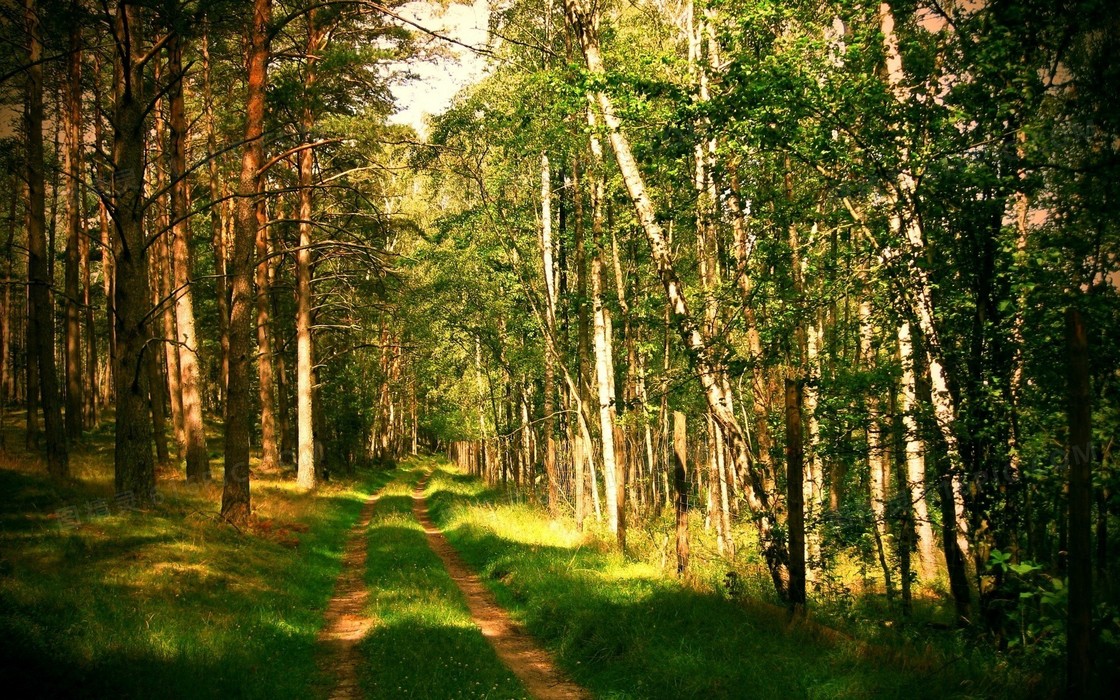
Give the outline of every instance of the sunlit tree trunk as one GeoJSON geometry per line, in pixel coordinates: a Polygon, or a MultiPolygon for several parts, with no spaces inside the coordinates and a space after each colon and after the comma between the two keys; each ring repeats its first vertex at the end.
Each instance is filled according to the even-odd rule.
{"type": "Polygon", "coordinates": [[[622,538],[619,528],[618,473],[615,445],[615,410],[611,386],[614,369],[610,344],[608,337],[609,310],[603,305],[601,239],[602,233],[602,187],[596,175],[592,189],[592,216],[595,251],[591,264],[591,280],[594,321],[593,321],[596,385],[601,433],[602,459],[608,527],[617,538],[622,538]]]}
{"type": "Polygon", "coordinates": [[[256,326],[258,353],[258,386],[261,409],[261,468],[271,470],[279,465],[279,448],[276,429],[275,400],[276,393],[271,328],[271,287],[268,273],[269,239],[268,219],[262,190],[256,211],[257,221],[255,278],[256,284],[256,326]]]}
{"type": "Polygon", "coordinates": [[[181,38],[173,35],[167,45],[169,78],[173,87],[168,92],[169,118],[171,253],[174,323],[177,333],[173,348],[178,360],[183,454],[186,465],[186,477],[189,482],[200,482],[210,479],[208,453],[205,440],[201,398],[201,376],[199,366],[200,343],[196,331],[190,238],[187,166],[189,139],[185,103],[184,71],[182,63],[183,47],[181,38]]]}
{"type": "MultiPolygon", "coordinates": [[[[182,395],[180,381],[181,376],[178,349],[175,344],[177,334],[173,294],[171,247],[172,224],[169,197],[165,194],[154,198],[151,209],[155,211],[154,224],[156,239],[152,245],[155,254],[154,265],[150,266],[153,303],[162,322],[161,342],[157,346],[164,356],[151,380],[158,376],[161,382],[150,385],[157,459],[161,466],[169,466],[164,429],[160,427],[165,421],[165,399],[169,399],[177,458],[182,458],[185,446],[182,416],[182,395]]],[[[156,114],[154,138],[159,157],[155,165],[155,192],[169,193],[170,153],[168,146],[166,126],[168,122],[165,99],[160,99],[153,110],[156,114]]],[[[164,66],[157,62],[155,68],[157,83],[165,80],[166,71],[164,66]]]]}
{"type": "Polygon", "coordinates": [[[687,425],[684,413],[674,411],[672,419],[673,470],[674,474],[675,528],[676,541],[677,571],[678,576],[683,576],[687,569],[690,555],[690,548],[688,522],[689,496],[689,487],[687,477],[687,425]]]}
{"type": "Polygon", "coordinates": [[[230,358],[225,414],[225,468],[221,517],[235,524],[245,524],[250,514],[250,485],[249,460],[251,407],[249,374],[251,360],[253,254],[257,232],[256,200],[259,195],[263,152],[263,134],[268,60],[269,56],[268,35],[271,18],[271,0],[254,0],[251,22],[248,33],[246,113],[245,134],[237,202],[232,254],[228,262],[232,294],[230,316],[230,358]]]}
{"type": "Polygon", "coordinates": [[[65,326],[66,432],[71,441],[80,438],[83,430],[83,382],[81,336],[81,292],[80,283],[83,216],[80,192],[81,174],[81,153],[82,89],[81,82],[82,48],[81,28],[77,18],[78,2],[71,0],[70,7],[71,16],[65,89],[66,95],[63,117],[63,129],[65,136],[65,148],[63,165],[67,223],[67,238],[65,264],[66,321],[65,326]]]}
{"type": "Polygon", "coordinates": [[[926,498],[925,461],[919,434],[918,424],[914,414],[917,409],[914,351],[909,322],[902,322],[898,330],[898,341],[902,368],[899,409],[904,430],[906,490],[917,533],[917,546],[920,576],[926,582],[934,580],[937,574],[937,565],[935,557],[936,546],[926,498]]]}
{"type": "MultiPolygon", "coordinates": [[[[542,263],[545,282],[546,300],[546,320],[555,334],[556,316],[556,285],[554,280],[551,201],[551,170],[548,155],[541,153],[541,235],[542,263]]],[[[543,428],[546,442],[544,462],[548,491],[548,507],[551,518],[558,517],[559,499],[559,486],[556,462],[557,450],[555,438],[555,420],[552,414],[555,409],[555,372],[553,359],[550,353],[545,352],[543,409],[545,414],[543,428]]]]}
{"type": "MultiPolygon", "coordinates": [[[[297,384],[296,402],[297,406],[297,481],[301,488],[309,489],[315,486],[317,476],[314,451],[314,420],[312,395],[314,383],[314,352],[312,322],[312,254],[313,178],[314,156],[312,148],[306,148],[299,153],[299,247],[296,257],[297,298],[296,325],[297,360],[296,364],[297,384]]],[[[315,58],[320,50],[321,33],[316,24],[316,13],[313,9],[308,16],[309,29],[306,71],[303,85],[308,92],[313,86],[315,79],[315,58]]],[[[301,127],[305,141],[310,141],[315,118],[312,106],[308,103],[304,108],[301,127]]]]}

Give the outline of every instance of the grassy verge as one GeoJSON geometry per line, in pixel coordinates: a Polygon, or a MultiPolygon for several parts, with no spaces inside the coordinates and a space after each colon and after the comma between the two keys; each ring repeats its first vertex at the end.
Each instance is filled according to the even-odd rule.
{"type": "Polygon", "coordinates": [[[365,663],[363,684],[369,698],[461,698],[468,699],[528,697],[518,680],[504,667],[470,617],[463,598],[436,554],[428,547],[423,529],[412,514],[412,492],[415,484],[434,460],[421,458],[407,461],[401,468],[401,475],[386,487],[377,505],[368,533],[369,541],[366,579],[370,592],[368,612],[377,624],[360,644],[365,663]]]}
{"type": "Polygon", "coordinates": [[[682,585],[654,563],[626,560],[576,531],[570,523],[551,523],[537,507],[509,501],[500,493],[441,464],[428,487],[433,518],[461,554],[486,580],[499,599],[531,632],[557,652],[560,662],[579,681],[601,698],[889,698],[1012,697],[1027,692],[987,669],[960,668],[937,654],[882,649],[818,628],[787,626],[785,613],[769,605],[730,600],[719,594],[682,585]]]}
{"type": "Polygon", "coordinates": [[[146,512],[131,512],[112,500],[112,426],[92,435],[72,456],[73,479],[60,485],[50,481],[30,456],[9,449],[0,465],[0,676],[0,686],[20,697],[32,689],[34,697],[154,697],[273,698],[312,697],[324,694],[326,685],[316,666],[316,635],[339,568],[341,546],[367,495],[390,478],[388,473],[366,473],[353,482],[329,484],[311,494],[299,493],[290,478],[267,474],[253,475],[254,524],[244,533],[216,521],[221,485],[187,486],[177,474],[160,479],[161,504],[146,512]]]}

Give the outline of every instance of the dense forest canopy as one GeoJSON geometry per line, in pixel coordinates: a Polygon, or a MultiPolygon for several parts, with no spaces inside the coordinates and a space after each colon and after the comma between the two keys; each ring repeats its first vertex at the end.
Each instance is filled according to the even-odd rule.
{"type": "Polygon", "coordinates": [[[301,488],[423,451],[443,452],[464,469],[526,496],[626,553],[637,539],[674,538],[672,571],[688,576],[691,538],[712,535],[726,586],[744,586],[797,612],[858,588],[907,615],[921,600],[947,601],[953,625],[1037,668],[1063,663],[1071,697],[1115,671],[1120,631],[1114,583],[1118,485],[1113,455],[1120,413],[1120,18],[1105,0],[855,2],[743,0],[504,0],[489,3],[489,39],[477,45],[416,20],[416,3],[190,0],[9,0],[0,5],[3,134],[0,329],[0,415],[57,480],[72,477],[70,453],[102,425],[113,425],[115,490],[150,505],[163,478],[222,483],[221,517],[240,527],[252,519],[255,474],[287,469],[301,488]],[[421,127],[394,120],[394,88],[409,80],[410,67],[469,56],[487,69],[421,127]],[[206,430],[221,432],[221,455],[207,450],[206,430]]]}

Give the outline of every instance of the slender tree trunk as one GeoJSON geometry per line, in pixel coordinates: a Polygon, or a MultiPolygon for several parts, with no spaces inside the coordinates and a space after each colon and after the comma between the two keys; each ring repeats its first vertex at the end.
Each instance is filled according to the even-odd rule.
{"type": "Polygon", "coordinates": [[[280,463],[276,424],[275,405],[276,392],[270,315],[271,311],[271,287],[268,273],[269,233],[263,190],[257,205],[256,263],[255,267],[257,320],[256,327],[258,352],[259,398],[261,405],[261,453],[260,468],[267,470],[275,469],[280,463]]]}
{"type": "MultiPolygon", "coordinates": [[[[180,376],[179,354],[174,342],[177,334],[172,297],[169,215],[162,211],[156,222],[161,232],[152,247],[157,253],[156,264],[152,270],[154,295],[153,304],[158,308],[163,327],[161,341],[157,347],[163,350],[163,360],[157,360],[157,367],[151,381],[159,379],[159,383],[150,385],[153,418],[156,422],[154,434],[159,465],[166,467],[171,465],[167,452],[165,431],[160,427],[166,423],[165,406],[169,401],[177,458],[182,458],[184,450],[184,436],[182,418],[182,399],[180,376]]],[[[157,178],[157,187],[162,189],[165,184],[161,178],[157,178]]]]}
{"type": "Polygon", "coordinates": [[[1066,327],[1068,366],[1068,395],[1067,410],[1069,431],[1068,528],[1068,570],[1069,592],[1067,631],[1067,698],[1091,697],[1092,649],[1092,561],[1091,532],[1093,443],[1092,430],[1092,400],[1086,327],[1080,311],[1071,306],[1066,313],[1066,327]]]}
{"type": "MultiPolygon", "coordinates": [[[[155,395],[169,399],[177,459],[183,458],[185,445],[182,415],[182,393],[180,381],[181,374],[178,349],[175,344],[177,333],[174,305],[174,290],[171,254],[172,218],[169,196],[163,196],[152,203],[157,213],[155,217],[156,239],[152,246],[156,253],[155,264],[151,269],[154,305],[162,322],[162,335],[158,346],[164,355],[163,363],[158,373],[151,376],[161,378],[161,385],[151,384],[153,419],[162,424],[165,418],[162,414],[166,402],[162,398],[156,402],[155,395]]],[[[166,132],[167,114],[165,98],[156,102],[155,140],[160,157],[155,168],[155,188],[157,192],[169,191],[170,155],[166,132]]],[[[156,424],[155,431],[157,458],[161,466],[169,466],[170,462],[166,457],[165,432],[156,424]]],[[[167,71],[161,63],[155,65],[157,83],[162,82],[167,71]]]]}
{"type": "MultiPolygon", "coordinates": [[[[20,191],[18,184],[18,174],[12,173],[10,178],[7,235],[4,249],[3,266],[3,292],[0,296],[0,422],[5,418],[8,404],[14,397],[14,373],[12,365],[12,326],[13,300],[12,289],[15,284],[13,255],[16,225],[17,204],[20,191]]],[[[0,450],[4,449],[4,438],[0,437],[0,450]]],[[[0,429],[0,436],[4,433],[0,429]]]]}
{"type": "Polygon", "coordinates": [[[249,519],[251,506],[249,460],[250,456],[250,371],[251,357],[253,255],[257,233],[256,200],[260,195],[260,168],[263,163],[263,133],[268,60],[269,56],[268,36],[271,20],[271,0],[254,0],[251,24],[248,29],[247,80],[245,135],[237,204],[232,255],[229,263],[232,294],[230,317],[230,360],[225,412],[225,469],[221,516],[234,524],[243,524],[249,519]]]}
{"type": "MultiPolygon", "coordinates": [[[[48,472],[54,477],[63,478],[69,475],[68,449],[61,407],[55,362],[53,314],[46,234],[44,185],[43,120],[43,88],[42,49],[37,4],[36,0],[25,0],[25,17],[30,45],[29,64],[26,74],[25,119],[28,198],[29,207],[27,240],[29,260],[28,266],[29,278],[28,352],[38,360],[38,390],[44,415],[45,445],[48,472]]],[[[28,394],[34,394],[35,390],[29,383],[28,394]]]]}
{"type": "MultiPolygon", "coordinates": [[[[312,324],[312,224],[313,208],[312,195],[314,155],[312,148],[306,148],[299,153],[299,246],[296,263],[297,291],[296,330],[297,350],[297,432],[298,436],[297,479],[300,486],[306,489],[314,488],[316,477],[314,455],[314,421],[311,397],[314,383],[314,350],[312,324]]],[[[308,56],[304,84],[305,89],[311,90],[316,78],[315,57],[321,49],[322,32],[316,23],[316,13],[313,9],[309,14],[308,56]]],[[[309,103],[304,108],[302,123],[304,138],[309,142],[316,117],[309,103]]]]}
{"type": "MultiPolygon", "coordinates": [[[[871,394],[867,399],[867,450],[866,454],[871,515],[872,519],[872,531],[888,599],[893,596],[892,571],[888,560],[886,508],[887,499],[886,484],[882,467],[883,454],[887,450],[885,423],[876,389],[872,388],[871,394]]],[[[876,360],[874,335],[872,325],[870,303],[865,300],[860,302],[859,309],[860,343],[860,358],[863,372],[873,372],[876,360]]]]}
{"type": "Polygon", "coordinates": [[[148,353],[145,358],[145,369],[148,373],[148,381],[149,393],[148,400],[152,423],[157,466],[164,469],[170,468],[171,463],[167,439],[167,419],[166,410],[168,386],[163,365],[157,353],[148,353]]]}
{"type": "Polygon", "coordinates": [[[607,333],[608,312],[603,303],[601,277],[601,259],[597,250],[591,265],[592,295],[594,307],[594,346],[602,451],[608,525],[611,533],[619,538],[619,505],[617,496],[618,474],[615,445],[614,414],[614,404],[610,389],[610,384],[613,366],[607,333]]]}
{"type": "MultiPolygon", "coordinates": [[[[103,403],[107,406],[112,399],[117,352],[115,312],[115,254],[114,241],[111,234],[109,210],[106,200],[112,187],[110,183],[111,173],[107,176],[95,177],[95,185],[99,187],[98,211],[100,234],[102,285],[106,303],[106,329],[109,361],[105,364],[106,383],[103,403]]],[[[101,59],[98,53],[94,52],[93,88],[95,109],[93,117],[94,145],[98,161],[104,163],[111,159],[104,154],[103,145],[102,111],[108,111],[102,102],[101,77],[101,59]]]]}
{"type": "Polygon", "coordinates": [[[687,428],[685,416],[680,412],[674,412],[672,437],[675,498],[677,576],[683,576],[687,570],[690,552],[688,521],[689,497],[689,487],[687,477],[687,428]]]}
{"type": "Polygon", "coordinates": [[[226,205],[220,201],[223,193],[218,164],[211,76],[211,61],[209,51],[209,29],[202,36],[201,48],[208,163],[208,181],[211,203],[210,210],[211,236],[214,257],[215,277],[215,288],[217,300],[220,358],[220,383],[219,394],[224,400],[228,379],[229,357],[229,294],[227,276],[224,211],[226,205]]]}
{"type": "Polygon", "coordinates": [[[145,144],[144,113],[146,102],[142,59],[144,52],[138,6],[130,2],[120,2],[116,13],[114,31],[116,45],[115,88],[113,118],[113,211],[116,234],[114,245],[114,312],[117,352],[115,369],[116,420],[115,483],[117,492],[131,492],[139,504],[150,503],[155,495],[155,474],[152,450],[152,424],[149,419],[148,366],[154,350],[149,320],[152,312],[144,221],[144,154],[145,144]]]}
{"type": "Polygon", "coordinates": [[[917,409],[914,354],[909,322],[903,322],[898,328],[898,341],[902,368],[900,402],[899,406],[904,431],[905,457],[905,486],[917,533],[917,547],[921,580],[931,581],[937,577],[934,536],[926,499],[925,462],[920,440],[918,426],[914,413],[917,409]]]}
{"type": "Polygon", "coordinates": [[[177,334],[174,349],[177,355],[180,378],[182,437],[188,482],[202,482],[210,479],[209,459],[205,439],[201,399],[200,344],[196,330],[191,258],[187,170],[187,160],[189,141],[185,104],[184,72],[182,63],[183,47],[181,38],[173,35],[167,46],[169,77],[173,84],[169,94],[170,163],[171,267],[173,275],[174,315],[177,334]]]}
{"type": "Polygon", "coordinates": [[[92,428],[100,423],[98,392],[98,359],[94,309],[92,295],[91,244],[90,236],[83,233],[80,239],[81,277],[83,317],[85,340],[85,369],[83,389],[85,399],[83,410],[85,427],[92,428]]]}
{"type": "Polygon", "coordinates": [[[802,415],[802,389],[798,380],[788,378],[785,383],[787,483],[787,495],[790,567],[788,604],[795,614],[802,613],[806,602],[805,533],[804,510],[804,478],[802,415]]]}
{"type": "MultiPolygon", "coordinates": [[[[553,271],[551,197],[551,169],[547,155],[542,153],[541,158],[541,231],[542,263],[545,281],[546,299],[546,321],[551,327],[551,332],[555,333],[556,315],[556,288],[553,271]]],[[[557,518],[559,511],[559,487],[556,463],[555,420],[553,416],[555,405],[554,400],[555,392],[554,365],[552,355],[545,352],[544,391],[544,428],[546,446],[544,463],[548,485],[548,509],[551,518],[557,518]]]]}
{"type": "Polygon", "coordinates": [[[67,224],[67,242],[65,263],[66,322],[65,326],[66,432],[71,441],[79,439],[83,431],[83,384],[81,341],[80,278],[83,218],[80,194],[81,160],[81,110],[82,98],[81,75],[81,29],[78,19],[78,2],[71,0],[70,9],[72,13],[67,64],[66,95],[63,123],[66,145],[64,159],[67,224]]]}

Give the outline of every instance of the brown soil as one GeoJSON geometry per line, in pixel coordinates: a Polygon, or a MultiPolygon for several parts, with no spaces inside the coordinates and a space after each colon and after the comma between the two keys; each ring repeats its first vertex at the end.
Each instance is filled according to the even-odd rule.
{"type": "Polygon", "coordinates": [[[335,589],[325,612],[325,623],[318,638],[323,654],[322,665],[335,679],[335,685],[329,696],[332,700],[350,700],[364,697],[358,682],[361,659],[357,651],[357,644],[375,622],[363,613],[369,595],[364,583],[367,548],[366,531],[372,519],[373,511],[381,492],[379,492],[370,496],[363,505],[358,522],[351,530],[344,548],[341,571],[335,585],[335,589]]]}
{"type": "Polygon", "coordinates": [[[426,476],[417,486],[413,495],[413,512],[425,530],[429,545],[441,559],[455,582],[464,595],[472,617],[499,657],[521,681],[530,694],[538,700],[565,700],[591,698],[588,692],[565,677],[556,666],[550,654],[538,645],[524,630],[514,623],[506,611],[499,606],[491,593],[476,575],[465,564],[440,531],[430,520],[423,491],[427,481],[426,476]]]}

